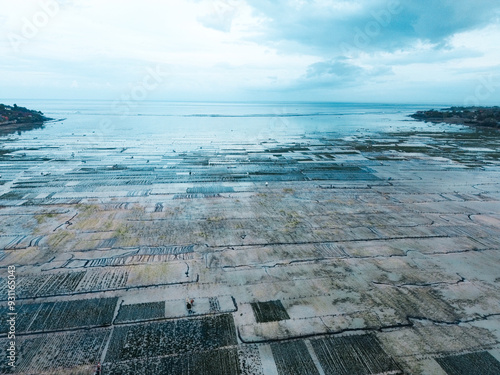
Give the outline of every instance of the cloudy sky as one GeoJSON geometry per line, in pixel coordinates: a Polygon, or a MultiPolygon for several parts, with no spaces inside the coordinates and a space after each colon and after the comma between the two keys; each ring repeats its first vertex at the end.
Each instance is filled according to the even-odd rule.
{"type": "Polygon", "coordinates": [[[500,104],[500,2],[496,0],[246,0],[34,0],[0,0],[0,98],[42,98],[99,99],[136,98],[158,100],[199,101],[242,100],[440,103],[445,104],[500,104]]]}

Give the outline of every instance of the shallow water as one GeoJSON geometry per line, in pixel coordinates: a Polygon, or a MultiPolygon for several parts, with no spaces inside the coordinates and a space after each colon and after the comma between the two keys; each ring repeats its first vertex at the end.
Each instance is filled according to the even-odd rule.
{"type": "Polygon", "coordinates": [[[37,137],[40,144],[57,146],[70,145],[77,150],[87,146],[138,147],[147,148],[178,145],[188,148],[195,145],[201,146],[216,142],[261,142],[271,139],[281,142],[298,137],[309,136],[319,133],[328,133],[346,137],[356,135],[362,132],[367,135],[388,130],[408,130],[414,128],[429,128],[423,123],[409,121],[408,115],[426,107],[415,105],[386,105],[319,103],[268,103],[264,104],[250,103],[172,103],[155,101],[135,103],[126,106],[110,101],[31,100],[18,104],[41,111],[47,116],[65,121],[46,124],[44,128],[0,138],[26,141],[37,137]]]}

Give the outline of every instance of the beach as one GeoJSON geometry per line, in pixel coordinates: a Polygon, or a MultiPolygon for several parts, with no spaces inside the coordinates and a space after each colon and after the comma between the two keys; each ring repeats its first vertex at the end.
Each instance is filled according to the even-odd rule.
{"type": "MultiPolygon", "coordinates": [[[[116,113],[111,103],[66,101],[27,103],[59,121],[42,128],[0,138],[0,264],[2,268],[0,314],[4,317],[15,311],[15,374],[88,374],[101,362],[105,374],[334,374],[462,374],[463,368],[485,374],[500,372],[500,295],[498,270],[500,241],[500,140],[496,131],[451,124],[420,123],[407,117],[424,106],[305,103],[245,104],[148,103],[116,113]],[[9,310],[8,269],[15,266],[15,310],[9,310]]],[[[0,346],[9,347],[9,325],[2,325],[0,346]]],[[[5,361],[1,372],[12,371],[5,361]]]]}

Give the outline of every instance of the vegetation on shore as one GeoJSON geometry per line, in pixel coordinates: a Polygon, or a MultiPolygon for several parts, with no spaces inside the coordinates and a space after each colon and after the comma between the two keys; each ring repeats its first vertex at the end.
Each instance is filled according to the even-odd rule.
{"type": "Polygon", "coordinates": [[[28,124],[41,123],[52,119],[44,116],[42,112],[38,111],[30,110],[24,107],[20,107],[15,104],[12,106],[0,104],[0,126],[4,125],[17,124],[28,124]]]}
{"type": "Polygon", "coordinates": [[[419,111],[409,117],[411,117],[418,120],[432,122],[441,122],[455,124],[462,124],[474,126],[480,126],[500,129],[500,107],[494,106],[496,107],[452,107],[439,110],[419,111]]]}

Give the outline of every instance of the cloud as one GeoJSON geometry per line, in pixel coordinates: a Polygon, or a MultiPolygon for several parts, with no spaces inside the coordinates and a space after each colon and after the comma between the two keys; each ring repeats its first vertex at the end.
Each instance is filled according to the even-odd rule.
{"type": "Polygon", "coordinates": [[[437,43],[458,33],[483,27],[487,25],[498,17],[500,8],[500,2],[492,0],[484,0],[480,2],[473,2],[465,0],[447,0],[443,1],[421,0],[419,2],[407,1],[405,2],[402,15],[408,19],[413,21],[412,26],[415,37],[437,43]]]}
{"type": "Polygon", "coordinates": [[[340,57],[340,58],[322,61],[309,65],[305,74],[295,81],[292,85],[294,89],[316,88],[338,88],[358,85],[361,81],[365,83],[369,80],[373,78],[384,76],[393,74],[391,67],[382,67],[360,66],[346,58],[340,57]]]}
{"type": "Polygon", "coordinates": [[[394,66],[417,64],[442,64],[447,62],[451,62],[455,60],[461,61],[483,57],[485,53],[469,47],[467,48],[460,47],[456,48],[441,48],[434,45],[426,44],[421,44],[419,45],[415,45],[412,49],[395,51],[394,53],[389,54],[385,53],[373,55],[371,61],[375,64],[384,64],[394,66]]]}
{"type": "Polygon", "coordinates": [[[351,46],[351,52],[393,51],[410,47],[418,41],[423,41],[434,44],[446,45],[448,39],[458,33],[484,27],[492,22],[498,22],[500,11],[500,3],[496,0],[483,0],[479,3],[468,0],[419,0],[360,0],[355,2],[329,1],[297,1],[291,4],[288,0],[277,0],[272,2],[265,0],[255,0],[250,3],[257,13],[264,15],[267,21],[265,25],[267,29],[264,42],[285,48],[319,53],[344,54],[351,46]]]}
{"type": "Polygon", "coordinates": [[[216,30],[224,32],[230,32],[234,18],[236,17],[238,10],[237,4],[234,3],[227,0],[219,0],[217,1],[212,1],[208,4],[209,8],[205,14],[199,16],[197,19],[203,26],[216,30]]]}
{"type": "Polygon", "coordinates": [[[354,65],[343,59],[324,61],[312,64],[308,67],[307,72],[305,77],[308,79],[324,79],[328,77],[332,77],[340,79],[346,79],[360,75],[363,70],[361,67],[354,65]]]}

